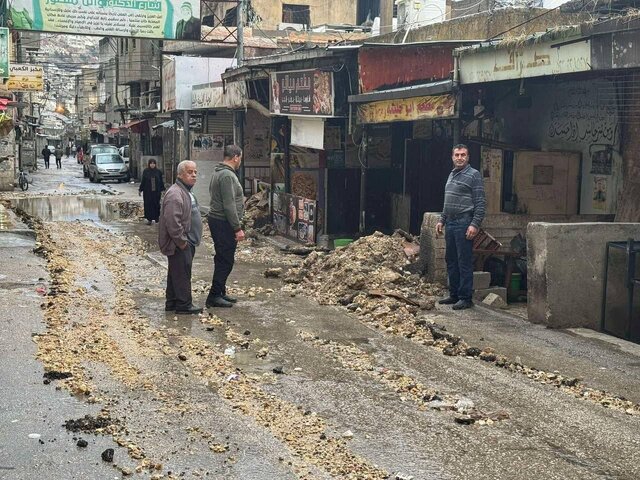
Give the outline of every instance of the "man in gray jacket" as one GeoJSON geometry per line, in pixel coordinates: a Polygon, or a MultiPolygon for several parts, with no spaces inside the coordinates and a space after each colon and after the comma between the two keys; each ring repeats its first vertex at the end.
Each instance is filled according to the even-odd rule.
{"type": "Polygon", "coordinates": [[[200,243],[202,236],[202,222],[197,201],[191,190],[197,179],[197,170],[195,162],[189,161],[182,161],[177,168],[177,181],[166,192],[162,205],[159,223],[159,244],[161,252],[168,257],[168,268],[165,310],[179,313],[196,314],[201,313],[203,309],[194,306],[192,302],[191,279],[192,266],[195,249],[200,243]]]}
{"type": "Polygon", "coordinates": [[[240,166],[242,159],[242,151],[238,146],[230,145],[225,147],[223,162],[216,166],[211,181],[209,189],[211,197],[210,210],[208,216],[208,223],[215,249],[214,270],[212,285],[206,301],[206,307],[232,307],[237,300],[227,295],[226,282],[233,268],[237,242],[244,240],[245,236],[240,223],[244,213],[244,201],[243,190],[236,173],[240,166]]]}

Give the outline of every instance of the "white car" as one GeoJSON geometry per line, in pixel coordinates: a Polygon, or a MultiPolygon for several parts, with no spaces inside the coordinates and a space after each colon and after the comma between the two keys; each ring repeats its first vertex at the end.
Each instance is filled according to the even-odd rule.
{"type": "Polygon", "coordinates": [[[129,147],[130,146],[126,145],[124,146],[119,148],[119,153],[120,155],[123,159],[127,167],[129,167],[129,147]]]}

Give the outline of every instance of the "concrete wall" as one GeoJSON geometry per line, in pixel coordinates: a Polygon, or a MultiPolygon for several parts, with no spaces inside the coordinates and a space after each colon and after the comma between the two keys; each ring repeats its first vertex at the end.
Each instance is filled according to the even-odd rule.
{"type": "MultiPolygon", "coordinates": [[[[522,25],[510,31],[508,35],[517,36],[534,32],[542,32],[553,26],[562,25],[574,25],[589,20],[589,15],[585,13],[575,14],[564,13],[556,10],[540,16],[545,10],[535,8],[517,9],[507,8],[459,18],[411,30],[407,37],[407,42],[414,42],[434,40],[470,40],[487,39],[499,34],[517,25],[522,25]]],[[[404,36],[395,33],[371,37],[370,42],[390,43],[400,42],[404,36]]]]}
{"type": "MultiPolygon", "coordinates": [[[[527,230],[528,252],[528,317],[531,322],[544,324],[553,328],[585,327],[599,331],[601,312],[606,241],[624,241],[631,237],[640,240],[640,223],[587,223],[569,224],[531,223],[527,230]]],[[[610,257],[608,293],[608,318],[613,319],[613,326],[609,328],[619,334],[626,319],[626,303],[627,290],[623,283],[624,271],[621,251],[610,257]]],[[[636,300],[636,315],[640,315],[640,301],[636,300]]],[[[640,275],[640,264],[636,275],[640,275]]]]}
{"type": "MultiPolygon", "coordinates": [[[[627,113],[626,118],[622,125],[623,156],[624,160],[623,175],[623,186],[617,212],[616,221],[627,222],[640,222],[640,158],[637,153],[640,149],[640,123],[635,120],[636,113],[627,113]]],[[[625,88],[624,93],[625,97],[624,102],[627,107],[627,112],[637,112],[640,107],[640,90],[636,88],[625,88]]],[[[640,73],[629,73],[624,81],[632,85],[638,85],[640,81],[640,73]]]]}
{"type": "Polygon", "coordinates": [[[303,5],[307,5],[310,9],[310,15],[311,25],[314,26],[325,24],[356,24],[357,6],[357,1],[333,0],[326,0],[319,2],[312,0],[252,0],[251,4],[255,11],[263,19],[259,26],[264,30],[277,30],[279,25],[282,21],[283,8],[282,4],[303,5]]]}

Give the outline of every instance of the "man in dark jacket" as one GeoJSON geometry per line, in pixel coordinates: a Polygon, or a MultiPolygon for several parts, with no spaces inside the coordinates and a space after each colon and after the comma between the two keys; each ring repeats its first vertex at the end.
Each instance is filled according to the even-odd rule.
{"type": "Polygon", "coordinates": [[[244,240],[245,236],[240,223],[244,213],[244,201],[243,190],[236,173],[240,166],[242,159],[242,151],[238,146],[230,145],[225,147],[223,162],[216,166],[211,181],[209,189],[211,199],[208,217],[208,223],[215,249],[214,270],[212,285],[206,301],[206,307],[231,307],[237,300],[227,295],[226,288],[226,281],[233,268],[237,242],[244,240]]]}
{"type": "Polygon", "coordinates": [[[182,17],[182,19],[178,21],[176,27],[175,40],[200,40],[201,34],[201,23],[199,19],[193,16],[193,8],[190,2],[186,1],[182,3],[180,10],[182,17]]]}
{"type": "Polygon", "coordinates": [[[44,159],[45,167],[47,170],[49,167],[50,157],[52,154],[51,150],[50,150],[48,144],[47,146],[46,144],[41,153],[42,153],[44,159]]]}
{"type": "Polygon", "coordinates": [[[202,222],[197,201],[191,190],[197,179],[197,170],[195,162],[189,161],[183,161],[178,165],[177,172],[178,180],[167,191],[162,203],[162,209],[160,218],[158,239],[161,252],[168,257],[168,268],[165,310],[180,313],[197,314],[202,312],[202,308],[195,307],[192,302],[191,279],[192,266],[195,249],[200,243],[202,236],[202,222]]]}

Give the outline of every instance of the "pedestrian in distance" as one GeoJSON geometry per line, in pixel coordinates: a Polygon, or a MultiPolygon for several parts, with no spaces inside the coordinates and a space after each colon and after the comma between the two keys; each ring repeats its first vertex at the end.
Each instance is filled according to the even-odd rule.
{"type": "Polygon", "coordinates": [[[212,285],[206,301],[206,307],[232,307],[238,300],[227,295],[226,282],[234,266],[235,254],[238,242],[244,240],[245,236],[240,223],[244,213],[244,201],[243,190],[236,173],[240,166],[242,159],[242,151],[238,146],[229,145],[224,148],[224,157],[223,162],[217,165],[214,170],[209,189],[211,199],[209,213],[207,219],[215,251],[212,285]]]}
{"type": "Polygon", "coordinates": [[[83,149],[81,145],[78,145],[76,148],[76,153],[77,163],[80,164],[82,163],[83,157],[83,149]]]}
{"type": "Polygon", "coordinates": [[[62,168],[62,162],[61,164],[63,152],[62,148],[59,144],[55,149],[55,154],[56,166],[57,170],[62,168]]]}
{"type": "Polygon", "coordinates": [[[42,153],[44,161],[45,167],[45,169],[49,169],[50,161],[51,151],[49,148],[48,143],[43,149],[41,153],[42,153]]]}
{"type": "Polygon", "coordinates": [[[197,314],[204,310],[193,305],[191,286],[191,277],[193,260],[196,248],[200,243],[202,236],[202,221],[197,200],[191,191],[197,180],[197,168],[196,163],[188,160],[180,163],[177,168],[177,182],[168,189],[163,199],[159,225],[158,239],[161,252],[168,257],[168,266],[165,311],[174,311],[180,314],[197,314]]]}
{"type": "Polygon", "coordinates": [[[149,225],[158,221],[160,216],[160,207],[161,193],[165,190],[162,171],[158,169],[155,159],[150,159],[148,163],[148,167],[144,169],[139,188],[139,195],[143,195],[144,205],[144,216],[149,225]]]}
{"type": "Polygon", "coordinates": [[[452,154],[453,168],[446,183],[443,212],[436,226],[436,235],[442,234],[444,226],[446,252],[445,257],[447,268],[449,287],[449,296],[440,300],[439,304],[452,305],[453,310],[460,310],[469,308],[473,306],[472,296],[473,292],[473,240],[477,235],[485,215],[486,203],[483,181],[480,172],[469,165],[469,151],[467,145],[459,144],[453,147],[452,154]]]}

